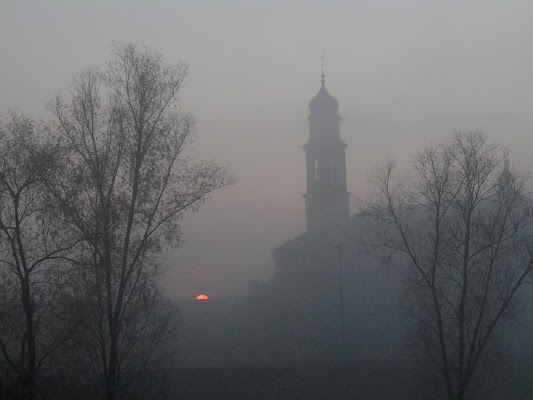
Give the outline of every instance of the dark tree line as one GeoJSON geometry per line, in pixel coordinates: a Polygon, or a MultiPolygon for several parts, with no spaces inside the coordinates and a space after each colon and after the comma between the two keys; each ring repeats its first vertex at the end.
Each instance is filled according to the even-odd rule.
{"type": "Polygon", "coordinates": [[[45,380],[65,378],[81,391],[70,396],[108,399],[141,397],[148,375],[171,353],[175,340],[172,321],[176,311],[162,293],[158,280],[161,270],[158,256],[165,247],[180,245],[180,221],[185,211],[196,210],[211,192],[230,183],[226,169],[212,162],[192,162],[187,155],[187,146],[194,137],[194,118],[179,109],[179,93],[188,71],[188,64],[169,65],[157,52],[128,43],[113,45],[111,59],[105,68],[87,68],[77,75],[68,94],[58,94],[48,106],[52,116],[49,121],[37,123],[20,113],[11,113],[3,118],[0,128],[0,331],[1,364],[0,389],[7,398],[40,399],[45,380]]]}
{"type": "Polygon", "coordinates": [[[407,284],[404,305],[413,327],[408,341],[416,355],[428,361],[431,366],[428,372],[449,400],[461,400],[467,397],[478,372],[486,365],[502,357],[502,340],[504,332],[515,319],[520,309],[517,294],[520,287],[530,279],[533,268],[533,209],[525,187],[527,176],[511,170],[507,159],[508,151],[504,146],[490,140],[483,131],[461,132],[456,130],[447,140],[426,145],[411,158],[411,171],[404,175],[397,174],[395,162],[390,161],[373,175],[373,180],[377,188],[376,194],[363,211],[369,222],[363,241],[369,250],[382,250],[386,261],[403,266],[407,284]]]}

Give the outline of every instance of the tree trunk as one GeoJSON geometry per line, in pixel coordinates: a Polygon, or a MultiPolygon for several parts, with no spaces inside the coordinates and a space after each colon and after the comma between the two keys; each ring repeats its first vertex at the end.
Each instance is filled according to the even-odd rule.
{"type": "Polygon", "coordinates": [[[30,398],[34,400],[38,398],[36,379],[36,347],[34,325],[33,304],[32,306],[30,287],[29,278],[27,275],[22,278],[21,283],[22,294],[21,299],[26,318],[26,327],[25,338],[27,345],[28,366],[25,379],[25,384],[29,392],[30,398]]]}
{"type": "Polygon", "coordinates": [[[118,336],[115,329],[111,326],[110,340],[109,366],[106,379],[106,387],[105,400],[115,400],[116,396],[117,382],[116,378],[117,376],[118,354],[118,336]]]}

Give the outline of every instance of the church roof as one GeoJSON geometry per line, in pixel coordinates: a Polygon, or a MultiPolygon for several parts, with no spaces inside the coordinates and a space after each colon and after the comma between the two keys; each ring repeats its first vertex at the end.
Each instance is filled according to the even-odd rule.
{"type": "Polygon", "coordinates": [[[318,93],[309,103],[309,109],[312,113],[316,112],[320,112],[337,113],[338,109],[338,103],[336,98],[329,94],[325,86],[325,76],[323,73],[321,76],[321,87],[318,93]]]}

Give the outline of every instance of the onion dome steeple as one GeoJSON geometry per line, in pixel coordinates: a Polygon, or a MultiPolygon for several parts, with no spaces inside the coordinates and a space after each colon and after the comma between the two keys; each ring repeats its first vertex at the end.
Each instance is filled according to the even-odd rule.
{"type": "Polygon", "coordinates": [[[321,87],[318,93],[309,103],[309,109],[311,113],[317,112],[332,113],[337,113],[338,109],[338,103],[336,98],[329,94],[326,88],[325,83],[325,76],[322,71],[321,78],[321,87]]]}
{"type": "Polygon", "coordinates": [[[308,142],[303,146],[306,156],[307,184],[307,191],[304,195],[306,210],[306,220],[307,232],[314,234],[327,231],[344,225],[349,219],[349,198],[350,194],[347,190],[346,179],[346,173],[345,150],[347,146],[341,139],[339,128],[340,117],[338,113],[338,101],[326,90],[324,73],[322,70],[321,81],[321,87],[318,93],[309,103],[309,123],[310,133],[308,142]]]}

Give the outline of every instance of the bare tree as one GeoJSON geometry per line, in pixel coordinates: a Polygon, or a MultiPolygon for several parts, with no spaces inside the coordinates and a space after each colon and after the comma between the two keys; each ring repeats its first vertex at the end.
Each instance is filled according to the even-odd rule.
{"type": "Polygon", "coordinates": [[[430,360],[449,400],[464,399],[479,368],[486,362],[501,355],[501,334],[518,313],[517,291],[530,275],[533,263],[531,202],[524,193],[525,178],[509,170],[506,148],[488,139],[482,131],[455,132],[445,141],[427,145],[412,158],[412,172],[402,178],[395,176],[395,162],[389,162],[372,177],[378,191],[372,201],[367,204],[363,212],[372,224],[362,241],[371,250],[383,249],[386,260],[405,265],[408,285],[405,304],[408,315],[413,323],[412,347],[416,352],[430,360]]]}
{"type": "Polygon", "coordinates": [[[92,67],[76,76],[69,101],[58,95],[51,107],[56,118],[58,131],[69,148],[68,177],[51,178],[50,189],[61,202],[65,218],[85,238],[84,267],[80,269],[81,288],[89,316],[87,342],[90,346],[90,367],[100,379],[104,399],[111,400],[125,395],[126,391],[155,361],[158,347],[167,339],[170,331],[169,318],[172,312],[161,295],[157,279],[160,269],[157,256],[165,245],[179,245],[181,235],[179,222],[186,210],[196,210],[211,192],[230,183],[226,169],[214,163],[192,163],[185,150],[194,133],[194,120],[190,115],[180,112],[178,95],[188,71],[187,64],[167,65],[161,55],[147,48],[139,49],[134,44],[115,44],[113,54],[105,72],[92,67]]]}
{"type": "Polygon", "coordinates": [[[63,313],[60,301],[64,291],[68,264],[65,259],[78,242],[74,237],[59,234],[57,221],[51,219],[50,209],[47,204],[47,193],[44,177],[56,168],[59,148],[56,140],[43,130],[39,130],[33,121],[21,114],[11,113],[0,125],[0,314],[0,345],[1,353],[16,383],[14,389],[23,398],[38,399],[38,375],[58,347],[71,337],[74,327],[63,313]]]}

